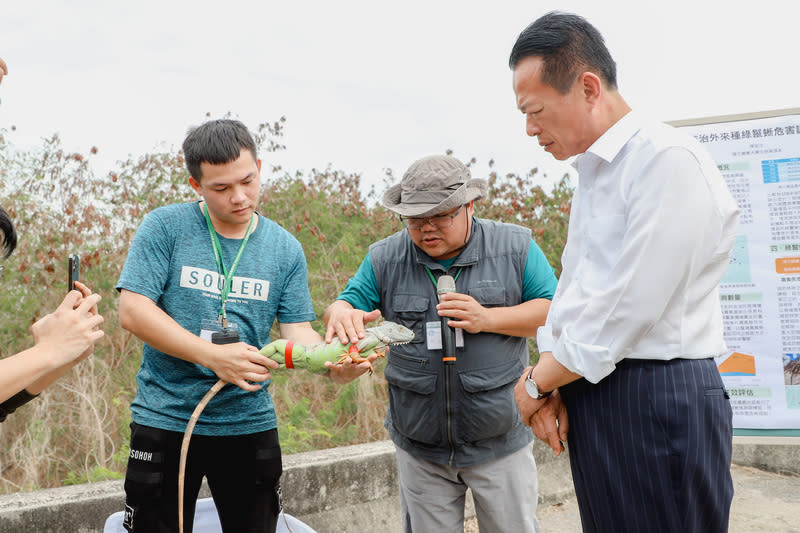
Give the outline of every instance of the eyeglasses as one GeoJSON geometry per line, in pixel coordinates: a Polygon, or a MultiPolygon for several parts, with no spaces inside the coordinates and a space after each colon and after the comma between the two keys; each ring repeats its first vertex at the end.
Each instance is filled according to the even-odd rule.
{"type": "Polygon", "coordinates": [[[445,215],[440,215],[428,217],[408,217],[400,216],[400,220],[404,223],[407,228],[417,230],[422,229],[427,222],[436,229],[442,229],[447,228],[453,225],[455,216],[458,216],[464,205],[462,204],[453,214],[445,215]]]}

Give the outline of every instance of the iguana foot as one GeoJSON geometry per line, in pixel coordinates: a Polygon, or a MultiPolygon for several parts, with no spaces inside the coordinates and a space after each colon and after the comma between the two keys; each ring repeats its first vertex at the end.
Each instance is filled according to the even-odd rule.
{"type": "MultiPolygon", "coordinates": [[[[347,353],[342,355],[337,362],[337,364],[341,364],[348,358],[350,358],[354,364],[359,364],[363,362],[369,363],[369,367],[368,371],[371,376],[373,373],[373,367],[368,358],[361,356],[355,344],[352,344],[347,353]]],[[[386,349],[381,350],[376,348],[375,353],[380,357],[385,357],[386,349]]]]}

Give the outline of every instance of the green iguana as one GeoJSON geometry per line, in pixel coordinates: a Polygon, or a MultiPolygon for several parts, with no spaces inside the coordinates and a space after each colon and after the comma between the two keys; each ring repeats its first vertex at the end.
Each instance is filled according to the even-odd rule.
{"type": "MultiPolygon", "coordinates": [[[[349,357],[357,364],[368,361],[368,357],[374,353],[381,357],[385,357],[387,346],[407,343],[414,339],[414,333],[404,326],[391,322],[386,321],[377,326],[366,328],[366,333],[364,338],[353,344],[343,344],[336,338],[330,343],[323,342],[307,345],[296,344],[284,339],[279,339],[265,346],[260,350],[261,354],[281,364],[281,368],[302,368],[318,374],[325,373],[328,369],[324,362],[341,363],[349,357]]],[[[370,363],[370,374],[372,369],[370,363]]]]}

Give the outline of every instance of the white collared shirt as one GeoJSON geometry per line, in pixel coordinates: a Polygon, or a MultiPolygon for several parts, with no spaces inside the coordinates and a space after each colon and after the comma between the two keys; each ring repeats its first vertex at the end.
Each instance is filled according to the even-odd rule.
{"type": "Polygon", "coordinates": [[[563,270],[546,322],[537,335],[540,351],[552,351],[556,360],[570,370],[595,383],[611,373],[623,358],[649,359],[708,358],[726,353],[718,285],[728,266],[738,224],[738,208],[713,160],[695,139],[664,124],[643,122],[633,111],[617,122],[574,162],[580,180],[574,194],[567,241],[562,257],[563,270]]]}

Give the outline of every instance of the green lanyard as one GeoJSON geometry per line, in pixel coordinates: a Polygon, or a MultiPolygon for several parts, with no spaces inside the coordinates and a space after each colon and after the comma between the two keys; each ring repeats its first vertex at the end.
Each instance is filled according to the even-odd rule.
{"type": "Polygon", "coordinates": [[[216,232],[214,228],[207,210],[207,206],[204,202],[203,210],[212,242],[212,246],[219,274],[224,275],[225,282],[220,292],[221,300],[221,305],[218,317],[219,322],[223,328],[227,328],[228,324],[225,307],[226,301],[230,292],[233,277],[249,238],[256,215],[252,216],[246,233],[241,243],[229,272],[224,265],[222,249],[216,232]]]}
{"type": "MultiPolygon", "coordinates": [[[[425,268],[428,275],[434,286],[435,287],[437,287],[437,281],[434,276],[432,272],[427,265],[424,265],[424,269],[425,268]]],[[[458,269],[454,278],[454,281],[457,281],[458,278],[463,269],[463,266],[458,269]]]]}

